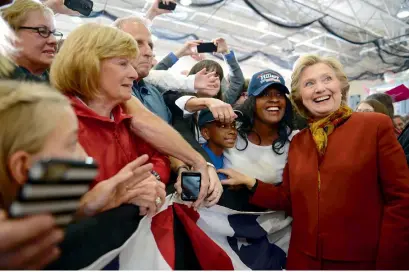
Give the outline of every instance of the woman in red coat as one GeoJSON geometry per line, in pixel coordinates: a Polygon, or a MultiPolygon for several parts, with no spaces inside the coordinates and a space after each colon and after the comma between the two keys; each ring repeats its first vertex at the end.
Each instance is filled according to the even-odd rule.
{"type": "MultiPolygon", "coordinates": [[[[165,184],[169,181],[170,173],[170,163],[167,157],[151,147],[148,143],[135,135],[130,128],[132,116],[125,113],[122,104],[131,99],[133,81],[139,76],[131,64],[138,54],[137,42],[129,35],[113,27],[89,23],[76,28],[67,39],[53,62],[50,75],[52,84],[69,98],[78,119],[79,126],[78,135],[79,142],[87,154],[95,159],[99,165],[99,174],[92,186],[115,175],[129,163],[145,154],[149,156],[148,163],[152,164],[154,174],[165,184]]],[[[165,186],[158,182],[158,186],[154,188],[148,188],[142,183],[135,183],[131,186],[127,186],[126,191],[142,189],[140,196],[129,201],[143,208],[142,214],[146,214],[146,207],[153,214],[162,203],[161,199],[165,197],[165,186]]],[[[148,172],[145,179],[152,178],[152,174],[148,172]]]]}
{"type": "Polygon", "coordinates": [[[288,256],[287,269],[307,270],[328,269],[388,269],[409,269],[409,171],[403,151],[394,134],[393,124],[388,116],[376,113],[354,113],[346,104],[349,83],[341,65],[337,60],[310,55],[301,58],[296,66],[292,76],[291,90],[291,99],[296,109],[304,116],[309,118],[309,127],[303,130],[294,137],[290,146],[287,165],[284,171],[283,182],[280,186],[274,186],[245,176],[232,170],[228,170],[230,178],[222,183],[233,185],[245,184],[254,193],[250,202],[259,206],[276,210],[287,210],[293,217],[293,228],[288,256]]]}

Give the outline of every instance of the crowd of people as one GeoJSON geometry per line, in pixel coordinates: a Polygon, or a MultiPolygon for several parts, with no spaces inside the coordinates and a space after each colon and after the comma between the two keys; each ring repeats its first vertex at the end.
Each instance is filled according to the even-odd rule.
{"type": "Polygon", "coordinates": [[[127,228],[121,223],[124,216],[130,217],[136,225],[145,216],[155,216],[165,201],[166,195],[182,193],[181,174],[187,171],[196,171],[201,173],[200,193],[196,201],[184,203],[197,210],[228,202],[230,208],[240,211],[276,210],[275,243],[281,244],[288,261],[281,266],[287,269],[409,269],[409,133],[403,117],[395,115],[392,98],[383,93],[371,94],[354,109],[347,106],[349,82],[339,61],[333,58],[314,55],[301,56],[293,70],[289,90],[281,73],[267,69],[245,78],[233,51],[225,39],[216,37],[213,41],[228,68],[227,76],[219,63],[197,53],[194,49],[202,40],[188,41],[176,52],[171,52],[162,60],[156,60],[150,26],[155,17],[167,12],[158,8],[160,0],[155,0],[144,18],[133,16],[118,19],[111,25],[87,23],[76,28],[65,39],[55,26],[54,13],[78,14],[64,7],[63,0],[50,0],[42,3],[32,0],[17,0],[1,8],[0,81],[0,209],[0,269],[71,269],[74,262],[81,268],[81,256],[98,243],[94,236],[103,222],[108,222],[125,237],[127,228]],[[51,215],[37,215],[19,219],[9,219],[6,213],[27,180],[28,169],[37,161],[46,158],[83,160],[90,156],[98,162],[100,172],[81,199],[73,222],[62,232],[51,215]],[[176,75],[168,70],[180,59],[189,55],[198,61],[186,75],[176,75]],[[67,250],[77,244],[75,255],[67,250]]]}

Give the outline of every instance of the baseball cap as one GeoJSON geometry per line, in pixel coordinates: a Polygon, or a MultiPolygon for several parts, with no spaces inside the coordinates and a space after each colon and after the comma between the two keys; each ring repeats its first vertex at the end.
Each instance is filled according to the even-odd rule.
{"type": "MultiPolygon", "coordinates": [[[[198,119],[198,126],[200,129],[206,124],[215,121],[215,119],[211,111],[207,108],[205,109],[200,111],[198,119]]],[[[237,110],[234,110],[234,111],[235,112],[239,119],[242,115],[243,116],[242,112],[237,110]]]]}
{"type": "Polygon", "coordinates": [[[248,90],[248,96],[257,96],[261,94],[264,90],[270,86],[275,85],[276,89],[283,92],[286,94],[290,94],[288,89],[285,85],[285,81],[281,74],[275,71],[271,70],[267,69],[269,70],[264,70],[253,75],[249,83],[248,90]]]}

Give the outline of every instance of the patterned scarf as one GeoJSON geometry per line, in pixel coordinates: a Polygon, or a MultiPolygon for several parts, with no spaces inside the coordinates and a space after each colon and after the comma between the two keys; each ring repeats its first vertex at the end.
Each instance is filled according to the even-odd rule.
{"type": "Polygon", "coordinates": [[[328,116],[324,118],[317,121],[311,120],[308,121],[310,130],[312,134],[314,140],[316,144],[319,155],[321,158],[325,153],[326,149],[328,140],[328,136],[339,126],[345,122],[352,114],[352,109],[345,105],[341,105],[339,109],[328,116]]]}

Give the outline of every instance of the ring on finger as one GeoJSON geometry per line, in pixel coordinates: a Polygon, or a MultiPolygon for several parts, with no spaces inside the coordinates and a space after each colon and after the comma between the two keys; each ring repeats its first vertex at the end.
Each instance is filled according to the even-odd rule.
{"type": "Polygon", "coordinates": [[[155,201],[156,205],[159,206],[162,204],[162,201],[160,197],[157,197],[155,201]]]}

